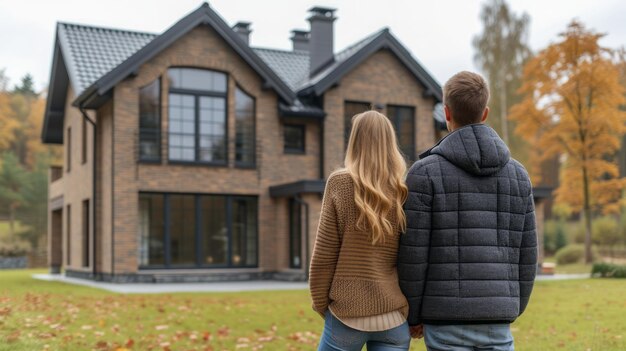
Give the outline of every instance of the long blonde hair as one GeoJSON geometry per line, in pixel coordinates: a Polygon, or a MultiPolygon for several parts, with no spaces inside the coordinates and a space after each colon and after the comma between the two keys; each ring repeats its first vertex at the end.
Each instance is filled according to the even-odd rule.
{"type": "Polygon", "coordinates": [[[349,139],[345,159],[345,168],[353,179],[355,203],[360,213],[356,224],[358,229],[370,231],[372,236],[372,244],[382,241],[396,229],[387,216],[394,206],[400,231],[404,232],[406,228],[406,218],[402,207],[407,198],[408,190],[403,180],[406,170],[406,163],[398,147],[393,126],[386,116],[374,110],[370,110],[356,115],[352,119],[352,128],[349,139]]]}

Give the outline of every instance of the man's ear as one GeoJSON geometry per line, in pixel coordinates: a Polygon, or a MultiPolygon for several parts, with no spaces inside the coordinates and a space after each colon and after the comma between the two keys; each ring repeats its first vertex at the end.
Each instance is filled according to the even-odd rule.
{"type": "Polygon", "coordinates": [[[490,110],[489,107],[486,107],[481,118],[481,122],[485,122],[485,121],[487,118],[490,110]]]}
{"type": "Polygon", "coordinates": [[[447,122],[451,122],[451,113],[449,107],[446,105],[444,105],[444,108],[445,118],[447,122]]]}

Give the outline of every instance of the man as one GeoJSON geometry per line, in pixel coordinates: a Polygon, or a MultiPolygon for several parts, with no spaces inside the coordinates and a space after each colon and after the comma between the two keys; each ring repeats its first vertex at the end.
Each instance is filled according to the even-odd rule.
{"type": "Polygon", "coordinates": [[[401,237],[398,258],[398,270],[401,288],[408,300],[410,309],[408,319],[414,338],[423,335],[429,351],[456,350],[514,350],[509,324],[524,312],[529,300],[537,268],[537,246],[533,197],[531,183],[524,167],[511,157],[507,147],[494,130],[484,124],[488,114],[489,89],[485,80],[479,74],[463,71],[453,76],[444,86],[444,108],[449,134],[432,148],[421,155],[419,160],[410,168],[407,177],[409,196],[404,206],[407,218],[407,230],[401,237]]]}

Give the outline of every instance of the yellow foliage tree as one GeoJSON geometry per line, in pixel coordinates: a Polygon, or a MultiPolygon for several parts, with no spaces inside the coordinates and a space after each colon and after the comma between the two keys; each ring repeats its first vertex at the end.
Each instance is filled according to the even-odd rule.
{"type": "Polygon", "coordinates": [[[519,93],[523,95],[523,101],[512,107],[510,118],[517,122],[516,133],[526,139],[535,149],[537,157],[532,162],[540,162],[556,155],[562,155],[565,160],[561,173],[561,183],[556,192],[556,203],[567,203],[576,212],[583,212],[586,231],[585,242],[585,260],[591,263],[591,230],[592,212],[618,212],[621,191],[626,187],[626,179],[619,177],[618,166],[613,157],[620,146],[620,138],[626,131],[626,113],[618,108],[625,103],[624,89],[619,80],[619,66],[615,59],[615,51],[600,46],[598,42],[603,35],[586,29],[579,21],[572,21],[565,32],[560,34],[561,40],[547,47],[526,64],[519,93]]]}
{"type": "Polygon", "coordinates": [[[15,118],[15,114],[11,107],[11,97],[8,93],[4,91],[0,91],[0,151],[5,150],[13,143],[16,129],[19,127],[19,124],[15,118]]]}

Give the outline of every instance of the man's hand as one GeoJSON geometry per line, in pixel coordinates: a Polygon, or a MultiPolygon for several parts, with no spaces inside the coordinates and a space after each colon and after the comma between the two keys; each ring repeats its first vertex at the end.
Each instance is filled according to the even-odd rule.
{"type": "Polygon", "coordinates": [[[414,338],[420,339],[423,338],[423,325],[421,324],[413,326],[411,326],[409,328],[411,337],[414,338]]]}

